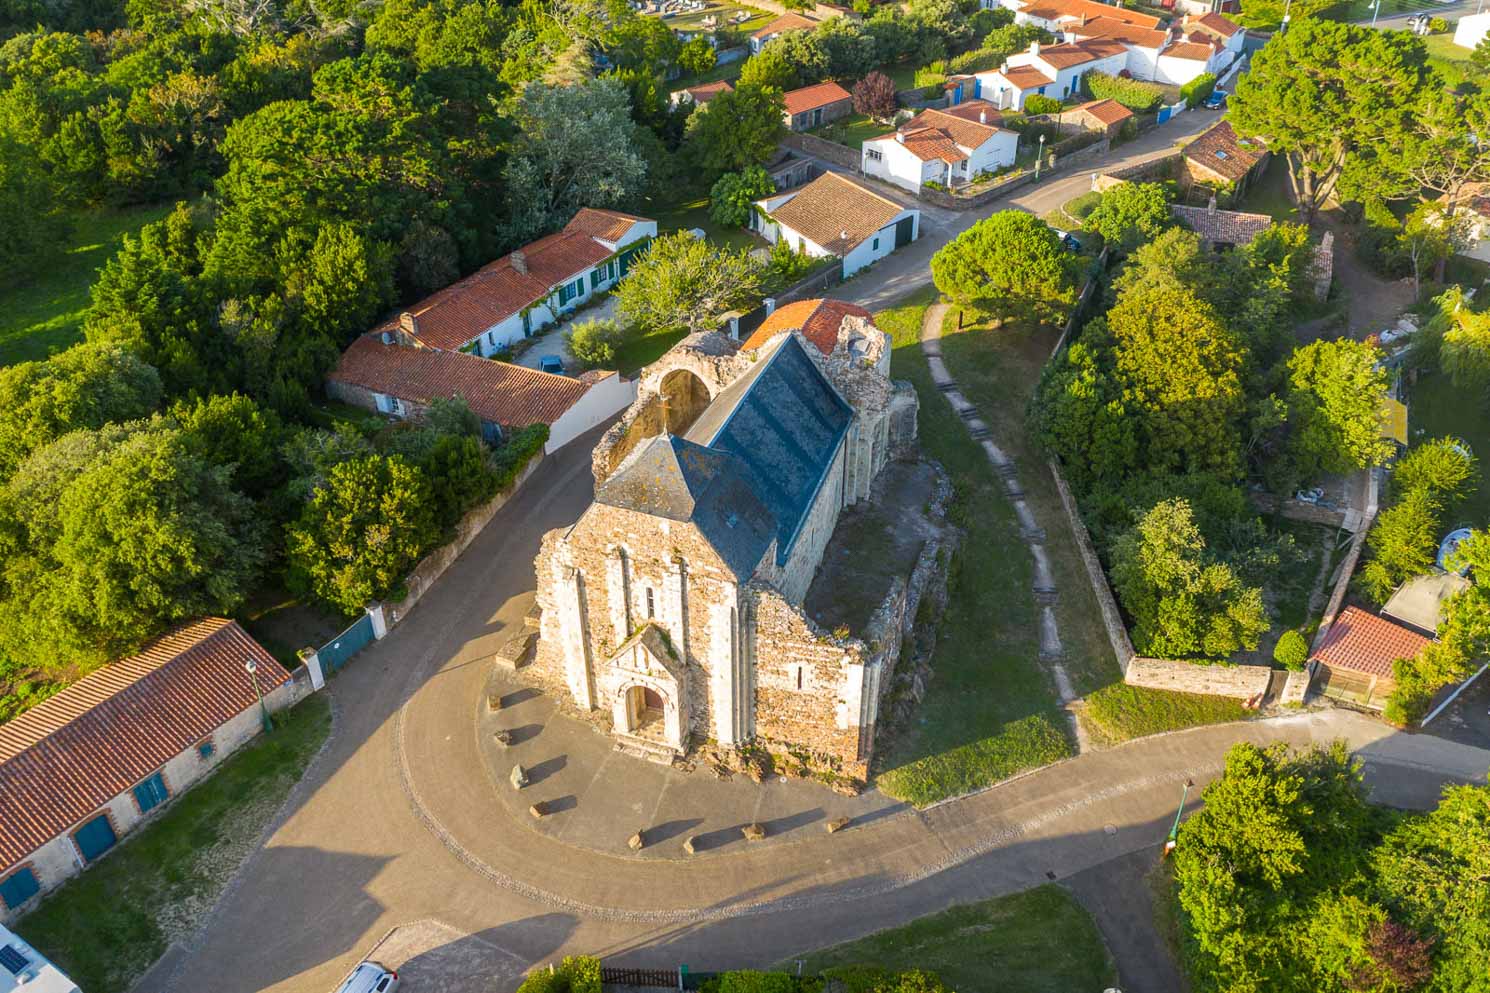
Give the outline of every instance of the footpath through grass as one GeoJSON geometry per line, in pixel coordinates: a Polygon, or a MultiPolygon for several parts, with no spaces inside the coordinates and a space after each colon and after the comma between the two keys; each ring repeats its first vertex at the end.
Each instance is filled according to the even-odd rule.
{"type": "Polygon", "coordinates": [[[81,322],[89,301],[89,292],[98,271],[117,251],[125,234],[134,234],[145,224],[164,218],[175,205],[166,203],[117,211],[97,211],[78,215],[71,243],[66,253],[37,278],[22,284],[10,282],[0,285],[0,366],[41,359],[81,341],[81,322]]]}
{"type": "Polygon", "coordinates": [[[946,468],[955,486],[953,516],[965,531],[964,543],[953,563],[948,606],[941,623],[929,687],[912,726],[901,730],[878,761],[878,786],[887,794],[921,806],[988,786],[1025,770],[1054,762],[1073,753],[1066,722],[1038,657],[1037,618],[1031,591],[1032,564],[1001,481],[933,382],[918,343],[920,322],[934,294],[927,290],[904,305],[877,314],[879,326],[894,337],[892,377],[913,382],[920,398],[919,430],[922,450],[946,468]]]}
{"type": "MultiPolygon", "coordinates": [[[[948,988],[963,993],[1070,993],[1074,991],[1097,991],[1117,985],[1117,972],[1093,920],[1065,890],[1051,884],[988,901],[959,906],[920,919],[908,925],[803,955],[803,974],[815,974],[827,968],[854,965],[875,965],[894,970],[920,969],[937,972],[948,988]]],[[[795,972],[795,959],[778,966],[784,971],[795,972]]]]}
{"type": "Polygon", "coordinates": [[[315,695],[276,719],[282,722],[271,735],[261,737],[224,762],[212,776],[179,798],[155,821],[126,838],[114,852],[46,898],[38,908],[20,920],[14,928],[72,977],[87,993],[124,993],[164,953],[170,942],[188,936],[214,904],[228,880],[250,853],[330,731],[330,706],[324,695],[315,695]]]}

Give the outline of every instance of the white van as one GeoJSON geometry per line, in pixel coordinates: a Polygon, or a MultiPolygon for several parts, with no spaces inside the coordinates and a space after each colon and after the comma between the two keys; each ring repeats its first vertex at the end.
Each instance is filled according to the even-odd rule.
{"type": "Polygon", "coordinates": [[[385,967],[381,964],[373,961],[364,961],[358,965],[337,990],[337,993],[393,993],[399,987],[399,978],[396,972],[385,967]]]}

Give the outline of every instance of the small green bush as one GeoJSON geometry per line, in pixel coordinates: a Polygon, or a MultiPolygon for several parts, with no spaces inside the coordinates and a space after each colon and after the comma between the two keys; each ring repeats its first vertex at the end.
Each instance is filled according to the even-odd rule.
{"type": "Polygon", "coordinates": [[[1211,73],[1203,73],[1183,85],[1180,91],[1181,97],[1185,100],[1187,108],[1194,108],[1202,104],[1214,91],[1216,83],[1216,76],[1211,73]]]}
{"type": "Polygon", "coordinates": [[[1025,112],[1032,115],[1054,114],[1059,112],[1063,104],[1057,99],[1040,94],[1032,94],[1025,99],[1024,106],[1025,112]]]}
{"type": "Polygon", "coordinates": [[[1432,17],[1429,22],[1429,29],[1430,33],[1446,33],[1449,29],[1449,23],[1444,17],[1432,17]]]}
{"type": "Polygon", "coordinates": [[[566,956],[557,967],[542,966],[530,973],[518,988],[518,993],[601,993],[600,959],[589,956],[566,956]]]}
{"type": "Polygon", "coordinates": [[[492,460],[497,482],[496,489],[501,490],[510,484],[533,457],[541,452],[549,436],[549,425],[538,423],[511,433],[504,444],[495,454],[492,460]]]}
{"type": "Polygon", "coordinates": [[[1290,670],[1301,670],[1308,657],[1309,651],[1307,642],[1300,632],[1290,629],[1281,635],[1273,651],[1274,661],[1290,670]]]}
{"type": "Polygon", "coordinates": [[[796,993],[796,981],[790,974],[776,972],[763,972],[755,970],[739,970],[722,974],[719,978],[719,993],[796,993]]]}
{"type": "Polygon", "coordinates": [[[631,337],[630,332],[613,320],[598,319],[576,322],[564,335],[569,350],[576,360],[587,369],[614,369],[617,352],[631,337]]]}

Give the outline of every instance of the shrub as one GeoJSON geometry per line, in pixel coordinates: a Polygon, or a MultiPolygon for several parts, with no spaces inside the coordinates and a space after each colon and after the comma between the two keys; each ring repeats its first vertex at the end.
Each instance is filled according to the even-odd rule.
{"type": "MultiPolygon", "coordinates": [[[[709,212],[711,219],[722,225],[742,227],[748,225],[755,201],[771,195],[775,190],[775,183],[762,166],[750,166],[739,172],[733,172],[722,175],[711,187],[709,212]]],[[[893,86],[890,99],[893,106],[893,86]]]]}
{"type": "Polygon", "coordinates": [[[884,73],[877,71],[870,73],[853,86],[852,93],[853,107],[856,112],[878,120],[885,120],[893,116],[897,109],[896,89],[892,80],[884,73]]]}
{"type": "Polygon", "coordinates": [[[1432,33],[1443,33],[1449,31],[1449,23],[1444,17],[1432,17],[1429,22],[1429,31],[1432,33]]]}
{"type": "Polygon", "coordinates": [[[566,956],[557,967],[540,967],[529,974],[518,988],[518,993],[601,993],[600,959],[589,956],[566,956]]]}
{"type": "Polygon", "coordinates": [[[1032,94],[1025,99],[1024,106],[1026,113],[1033,115],[1053,114],[1059,112],[1063,105],[1057,99],[1039,94],[1032,94]]]}
{"type": "Polygon", "coordinates": [[[1185,100],[1187,108],[1194,108],[1202,104],[1214,91],[1216,83],[1216,77],[1211,73],[1203,73],[1182,86],[1180,90],[1181,97],[1185,100]]]}
{"type": "Polygon", "coordinates": [[[1001,52],[985,48],[962,53],[949,60],[948,65],[949,74],[971,74],[996,69],[1003,60],[1004,56],[1001,52]]]}
{"type": "Polygon", "coordinates": [[[1306,641],[1300,631],[1289,629],[1281,635],[1273,651],[1274,661],[1290,670],[1301,670],[1308,657],[1309,649],[1306,641]]]}
{"type": "Polygon", "coordinates": [[[496,480],[496,491],[506,488],[534,456],[541,452],[549,436],[549,428],[547,424],[537,423],[509,434],[504,446],[494,455],[492,462],[496,480]]]}
{"type": "Polygon", "coordinates": [[[564,336],[569,350],[576,360],[587,369],[614,368],[618,350],[628,339],[630,332],[614,320],[597,319],[574,323],[564,336]]]}
{"type": "Polygon", "coordinates": [[[719,978],[719,993],[796,993],[796,982],[790,974],[775,972],[762,972],[754,970],[739,970],[722,974],[719,978]]]}
{"type": "Polygon", "coordinates": [[[1163,98],[1163,90],[1154,84],[1110,75],[1092,70],[1083,77],[1083,83],[1089,95],[1094,99],[1111,99],[1136,112],[1142,113],[1155,110],[1163,98]]]}

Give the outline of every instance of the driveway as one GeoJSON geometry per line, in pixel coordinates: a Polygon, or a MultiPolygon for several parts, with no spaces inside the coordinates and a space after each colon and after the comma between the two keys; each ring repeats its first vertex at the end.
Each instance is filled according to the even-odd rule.
{"type": "MultiPolygon", "coordinates": [[[[1078,873],[1152,845],[1165,832],[1182,781],[1217,776],[1227,747],[1237,739],[1305,745],[1343,737],[1367,759],[1380,799],[1405,806],[1431,805],[1443,779],[1483,778],[1490,752],[1427,736],[1407,736],[1348,712],[1325,712],[1155,737],[1051,766],[993,789],[918,812],[897,807],[830,836],[809,815],[830,796],[796,791],[776,798],[747,780],[732,784],[749,799],[778,804],[789,836],[761,849],[734,844],[689,858],[674,835],[663,852],[624,854],[545,833],[502,794],[511,789],[482,757],[487,657],[532,603],[532,560],[544,530],[572,522],[589,502],[591,434],[547,460],[403,624],[363,653],[329,684],[337,714],[333,736],[264,847],[252,857],[193,942],[141,990],[325,993],[360,958],[389,936],[428,921],[406,955],[421,962],[421,975],[491,961],[497,987],[510,987],[521,970],[564,954],[590,952],[628,963],[723,968],[757,965],[899,924],[956,902],[987,898],[1078,873]]],[[[618,754],[596,768],[584,803],[610,803],[646,824],[671,784],[650,782],[618,754]]],[[[562,760],[592,746],[593,730],[542,720],[538,761],[562,760]]],[[[454,973],[407,990],[463,988],[467,980],[454,973]]]]}

